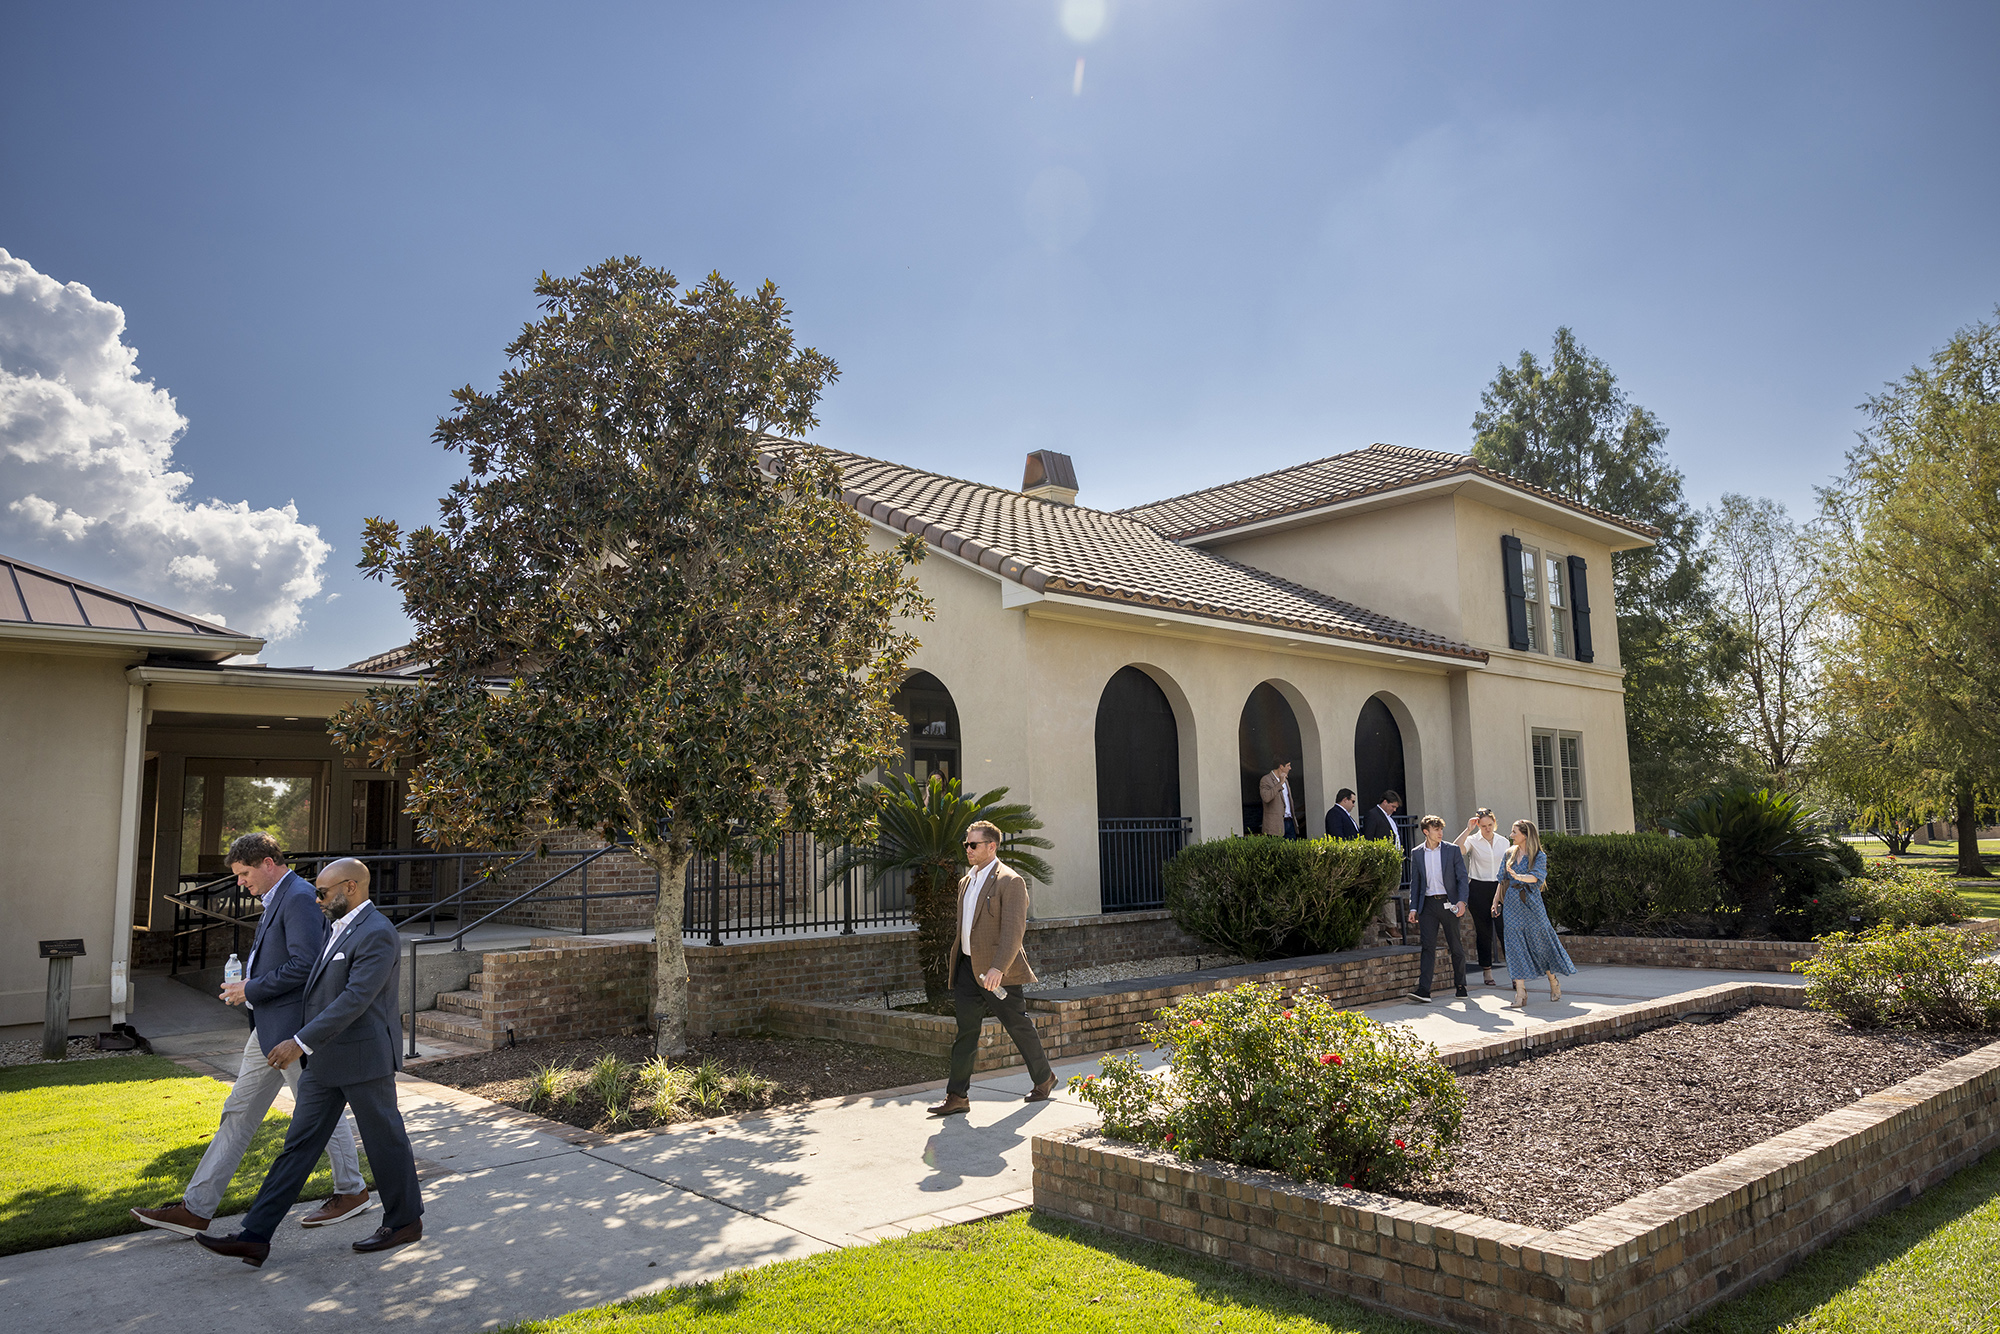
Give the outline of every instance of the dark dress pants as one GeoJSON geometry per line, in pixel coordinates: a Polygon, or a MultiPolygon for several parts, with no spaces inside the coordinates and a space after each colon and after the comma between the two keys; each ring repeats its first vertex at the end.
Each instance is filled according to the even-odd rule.
{"type": "Polygon", "coordinates": [[[1466,963],[1465,950],[1459,929],[1459,919],[1447,905],[1448,895],[1425,895],[1419,917],[1421,958],[1418,992],[1427,995],[1431,994],[1436,950],[1440,932],[1452,958],[1455,991],[1466,991],[1466,963]]]}
{"type": "Polygon", "coordinates": [[[415,1222],[424,1214],[413,1154],[397,1104],[394,1075],[337,1087],[319,1083],[309,1065],[300,1080],[293,1117],[284,1145],[268,1173],[241,1229],[247,1239],[269,1241],[320,1159],[344,1108],[351,1107],[383,1207],[383,1224],[396,1230],[415,1222]]]}
{"type": "Polygon", "coordinates": [[[1499,927],[1499,920],[1492,915],[1492,906],[1498,886],[1497,881],[1471,880],[1468,912],[1474,923],[1478,963],[1482,969],[1490,969],[1504,962],[1504,942],[1499,927]]]}
{"type": "Polygon", "coordinates": [[[1297,821],[1292,817],[1284,817],[1284,837],[1288,839],[1298,839],[1303,837],[1297,821]]]}
{"type": "Polygon", "coordinates": [[[1049,1078],[1051,1069],[1032,1021],[1025,1012],[1025,998],[1019,986],[1004,985],[1008,995],[1003,1000],[979,984],[969,960],[961,953],[953,973],[952,992],[958,1032],[951,1051],[949,1075],[946,1090],[948,1096],[965,1096],[969,1089],[977,1054],[982,1022],[987,1013],[1000,1020],[1024,1058],[1029,1073],[1038,1085],[1049,1078]]]}

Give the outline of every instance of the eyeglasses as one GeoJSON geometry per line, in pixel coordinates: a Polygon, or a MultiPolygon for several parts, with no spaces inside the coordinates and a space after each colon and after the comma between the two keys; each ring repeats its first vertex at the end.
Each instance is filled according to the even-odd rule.
{"type": "Polygon", "coordinates": [[[975,848],[989,845],[988,841],[983,840],[979,841],[969,841],[964,843],[964,848],[970,850],[975,848]]]}

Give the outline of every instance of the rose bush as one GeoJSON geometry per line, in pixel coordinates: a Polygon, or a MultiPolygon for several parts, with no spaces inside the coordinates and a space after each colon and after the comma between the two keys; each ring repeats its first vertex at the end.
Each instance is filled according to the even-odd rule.
{"type": "Polygon", "coordinates": [[[1460,1133],[1465,1100],[1458,1082],[1436,1059],[1435,1049],[1409,1033],[1336,1008],[1310,989],[1288,999],[1277,985],[1247,986],[1190,996],[1159,1012],[1142,1035],[1172,1053],[1170,1073],[1149,1076],[1131,1054],[1102,1057],[1098,1075],[1071,1078],[1070,1089],[1101,1113],[1105,1134],[1180,1155],[1279,1171],[1297,1178],[1382,1190],[1441,1172],[1460,1133]]]}
{"type": "Polygon", "coordinates": [[[1944,927],[1908,928],[1880,927],[1861,934],[1839,933],[1824,937],[1818,957],[1791,965],[1807,977],[1807,1007],[1839,1014],[1857,1026],[1986,1031],[2000,1029],[2000,967],[1981,957],[1988,943],[1944,927]]]}

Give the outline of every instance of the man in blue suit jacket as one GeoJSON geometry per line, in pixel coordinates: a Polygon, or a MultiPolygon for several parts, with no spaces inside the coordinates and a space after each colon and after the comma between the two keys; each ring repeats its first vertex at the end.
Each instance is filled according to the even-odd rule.
{"type": "MultiPolygon", "coordinates": [[[[240,1071],[223,1106],[219,1125],[180,1201],[153,1209],[131,1209],[132,1214],[150,1227],[191,1236],[206,1231],[280,1087],[288,1085],[297,1098],[300,1070],[272,1066],[266,1057],[295,1034],[303,1021],[305,982],[325,943],[327,924],[314,898],[313,887],[286,867],[278,844],[270,835],[255,831],[235,839],[225,857],[241,887],[262,901],[263,907],[245,963],[245,981],[223,985],[222,1000],[249,1008],[253,1029],[245,1045],[240,1071]]],[[[303,1220],[304,1226],[321,1226],[351,1217],[372,1207],[349,1122],[342,1119],[328,1143],[336,1194],[303,1220]]]]}
{"type": "Polygon", "coordinates": [[[269,1062],[280,1069],[303,1060],[297,1107],[284,1147],[263,1183],[239,1233],[229,1238],[196,1237],[203,1247],[260,1268],[270,1251],[269,1241],[299,1193],[346,1107],[351,1105],[383,1199],[384,1225],[352,1249],[372,1254],[421,1239],[423,1206],[411,1146],[397,1105],[395,1075],[402,1063],[397,997],[400,974],[399,937],[392,924],[368,899],[369,871],[360,861],[345,858],[329,865],[317,879],[317,893],[334,927],[305,983],[305,1021],[294,1036],[270,1053],[269,1062]]]}
{"type": "Polygon", "coordinates": [[[1458,924],[1468,908],[1469,878],[1463,854],[1454,844],[1443,842],[1444,822],[1438,815],[1425,815],[1419,823],[1424,842],[1406,852],[1407,881],[1411,898],[1409,921],[1421,924],[1421,957],[1419,985],[1410,998],[1427,1003],[1431,998],[1436,946],[1441,932],[1452,957],[1456,996],[1467,997],[1466,955],[1458,924]]]}

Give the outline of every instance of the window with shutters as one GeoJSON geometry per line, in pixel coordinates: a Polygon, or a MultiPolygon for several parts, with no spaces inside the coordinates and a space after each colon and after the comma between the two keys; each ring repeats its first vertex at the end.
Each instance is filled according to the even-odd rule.
{"type": "Polygon", "coordinates": [[[1543,617],[1540,594],[1541,579],[1539,574],[1540,552],[1524,546],[1521,550],[1521,560],[1523,587],[1526,604],[1528,652],[1545,652],[1543,640],[1543,617]]]}
{"type": "Polygon", "coordinates": [[[1586,828],[1580,733],[1538,729],[1531,733],[1531,758],[1537,827],[1544,832],[1582,834],[1586,828]]]}
{"type": "Polygon", "coordinates": [[[1568,626],[1569,609],[1566,592],[1565,563],[1563,557],[1545,554],[1543,560],[1546,594],[1546,613],[1550,652],[1559,657],[1570,657],[1568,626]]]}

